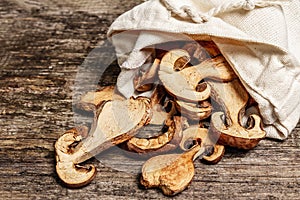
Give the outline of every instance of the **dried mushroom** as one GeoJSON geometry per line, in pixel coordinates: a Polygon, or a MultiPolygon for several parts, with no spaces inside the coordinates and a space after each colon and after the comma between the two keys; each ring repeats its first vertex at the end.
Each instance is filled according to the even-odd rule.
{"type": "Polygon", "coordinates": [[[214,131],[220,134],[219,143],[230,146],[243,149],[249,149],[253,148],[257,145],[260,140],[264,138],[266,134],[261,125],[261,118],[257,115],[254,114],[249,116],[249,126],[245,128],[241,125],[242,120],[249,97],[247,92],[238,79],[232,81],[227,83],[220,83],[211,81],[209,83],[213,89],[213,93],[212,97],[224,107],[225,113],[221,112],[217,112],[212,114],[211,121],[211,125],[214,131]]]}
{"type": "Polygon", "coordinates": [[[109,100],[118,99],[124,99],[124,97],[123,97],[115,91],[115,86],[108,86],[94,92],[89,92],[85,94],[85,95],[81,97],[80,101],[77,105],[78,108],[81,109],[88,111],[94,111],[104,102],[109,100]]]}
{"type": "Polygon", "coordinates": [[[127,146],[128,150],[140,153],[145,153],[152,152],[158,150],[160,152],[174,149],[178,145],[171,144],[167,145],[174,137],[176,138],[180,137],[181,133],[181,118],[173,116],[177,113],[174,101],[167,101],[163,107],[161,104],[165,98],[165,91],[162,86],[158,85],[155,89],[152,95],[151,100],[151,118],[149,124],[142,128],[134,137],[127,141],[127,146]]]}
{"type": "Polygon", "coordinates": [[[170,196],[175,195],[183,191],[189,185],[191,181],[194,176],[194,165],[193,161],[195,158],[195,154],[199,151],[201,147],[197,145],[188,151],[181,154],[173,154],[161,155],[150,158],[149,160],[145,162],[142,168],[142,174],[140,182],[146,188],[154,188],[158,187],[161,188],[164,194],[170,196]]]}
{"type": "Polygon", "coordinates": [[[256,146],[266,135],[262,128],[257,104],[249,95],[230,66],[217,47],[212,41],[178,41],[155,45],[156,49],[152,51],[153,55],[148,58],[133,79],[134,92],[145,92],[151,90],[152,94],[151,98],[140,97],[127,99],[117,93],[114,86],[105,87],[99,91],[86,93],[76,107],[88,111],[94,111],[94,120],[90,130],[84,126],[71,129],[59,138],[55,144],[56,156],[56,170],[59,177],[67,186],[75,188],[86,185],[94,178],[97,171],[93,165],[82,164],[93,156],[113,146],[117,145],[126,150],[126,155],[137,154],[143,158],[153,157],[143,164],[140,182],[146,188],[161,188],[164,194],[170,196],[175,195],[187,188],[194,175],[194,160],[200,157],[202,162],[210,164],[217,164],[222,158],[225,151],[224,145],[245,149],[250,149],[256,146]],[[162,154],[172,150],[176,150],[176,154],[162,154]],[[158,75],[159,81],[155,80],[158,75]],[[211,102],[216,102],[212,106],[211,102]],[[246,115],[245,110],[248,105],[246,115]]]}
{"type": "Polygon", "coordinates": [[[221,53],[216,45],[211,41],[200,41],[196,42],[189,42],[182,47],[182,49],[187,51],[190,55],[190,56],[194,58],[193,62],[202,62],[213,57],[215,57],[221,55],[221,53]]]}
{"type": "Polygon", "coordinates": [[[207,128],[200,128],[197,126],[191,126],[183,132],[183,135],[182,140],[180,143],[180,148],[185,151],[188,151],[190,148],[192,146],[200,140],[200,145],[203,151],[199,151],[202,155],[200,156],[203,156],[201,160],[202,160],[206,163],[211,164],[215,164],[219,162],[222,158],[224,154],[226,148],[222,145],[216,144],[216,140],[214,135],[210,135],[207,128]]]}
{"type": "Polygon", "coordinates": [[[212,106],[209,101],[204,101],[196,103],[192,102],[186,102],[179,100],[177,100],[176,103],[177,110],[179,110],[183,116],[187,117],[188,119],[195,120],[202,120],[207,118],[211,115],[212,111],[212,106]]]}
{"type": "Polygon", "coordinates": [[[119,144],[133,137],[137,130],[148,123],[149,117],[150,102],[148,98],[137,97],[139,98],[131,98],[127,100],[123,100],[108,101],[102,104],[95,117],[93,125],[88,136],[82,141],[82,137],[74,132],[68,132],[59,138],[55,144],[56,156],[57,166],[56,164],[56,169],[61,180],[71,187],[78,187],[89,183],[94,174],[95,169],[91,165],[86,168],[77,165],[83,162],[114,145],[119,144]],[[119,115],[119,113],[123,113],[123,115],[119,115]]]}
{"type": "Polygon", "coordinates": [[[146,125],[151,127],[151,130],[140,129],[138,134],[134,137],[127,141],[127,146],[128,150],[136,152],[142,154],[147,154],[152,155],[173,150],[177,148],[178,144],[181,139],[182,135],[182,121],[181,117],[175,116],[171,119],[167,119],[162,129],[160,125],[159,128],[161,130],[156,130],[150,125],[146,125]]]}
{"type": "Polygon", "coordinates": [[[81,141],[88,133],[88,127],[78,127],[72,129],[68,131],[56,141],[56,153],[57,151],[56,160],[57,161],[56,170],[58,175],[63,181],[67,186],[71,187],[75,187],[75,188],[83,186],[91,182],[95,176],[97,172],[95,166],[91,165],[82,166],[78,164],[75,165],[72,161],[72,158],[67,158],[69,154],[73,154],[75,145],[81,141]]]}
{"type": "Polygon", "coordinates": [[[206,52],[211,56],[209,57],[215,57],[221,55],[221,53],[219,49],[213,41],[207,41],[201,40],[203,41],[198,41],[199,45],[204,48],[206,52]]]}
{"type": "Polygon", "coordinates": [[[210,58],[210,57],[205,48],[201,46],[196,42],[190,42],[188,43],[182,47],[182,49],[187,51],[191,57],[195,58],[199,62],[201,62],[209,58],[210,58]]]}
{"type": "Polygon", "coordinates": [[[134,77],[133,81],[135,90],[139,92],[143,92],[151,90],[153,87],[158,68],[159,68],[160,61],[159,59],[155,59],[152,65],[146,72],[141,72],[143,71],[139,70],[137,75],[134,77]]]}
{"type": "Polygon", "coordinates": [[[230,81],[236,77],[235,73],[232,70],[228,64],[223,56],[218,56],[214,58],[206,60],[197,65],[189,67],[184,68],[179,71],[174,68],[176,61],[181,58],[185,58],[188,63],[190,59],[188,51],[178,49],[177,50],[173,50],[165,54],[161,61],[160,68],[158,72],[159,77],[164,86],[168,92],[174,96],[179,99],[183,99],[187,101],[191,101],[196,102],[205,100],[209,98],[211,90],[209,85],[204,82],[200,83],[205,79],[213,79],[219,81],[230,81]]]}

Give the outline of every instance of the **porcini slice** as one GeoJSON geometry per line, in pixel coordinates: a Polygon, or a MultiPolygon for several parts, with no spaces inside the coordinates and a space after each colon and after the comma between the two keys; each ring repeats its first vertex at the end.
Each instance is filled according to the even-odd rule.
{"type": "Polygon", "coordinates": [[[204,48],[209,55],[211,57],[215,57],[221,55],[221,53],[219,49],[213,41],[208,41],[200,40],[202,41],[198,41],[199,45],[204,48]]]}
{"type": "Polygon", "coordinates": [[[125,99],[121,95],[116,92],[115,87],[116,86],[106,86],[99,90],[94,92],[88,92],[84,95],[81,98],[79,102],[76,106],[77,106],[77,108],[87,111],[95,111],[103,102],[115,99],[125,99]]]}
{"type": "Polygon", "coordinates": [[[195,61],[199,63],[200,63],[208,59],[221,55],[221,53],[217,46],[216,46],[214,42],[210,41],[199,41],[195,42],[189,42],[182,47],[182,49],[187,51],[190,55],[192,57],[197,60],[195,61]]]}
{"type": "MultiPolygon", "coordinates": [[[[181,139],[182,135],[182,130],[183,122],[182,118],[178,116],[174,116],[174,118],[172,119],[167,119],[163,128],[149,137],[143,135],[144,130],[140,129],[138,134],[136,135],[142,135],[138,137],[136,136],[127,141],[127,146],[128,150],[136,152],[140,154],[140,155],[144,154],[145,155],[152,155],[173,150],[177,147],[181,139]]],[[[153,131],[152,129],[152,131],[148,131],[147,135],[148,134],[153,131]]]]}
{"type": "Polygon", "coordinates": [[[148,123],[150,112],[150,100],[147,98],[137,97],[139,98],[131,98],[127,100],[120,100],[108,101],[102,104],[96,113],[93,125],[88,136],[83,141],[81,136],[73,132],[72,133],[68,132],[59,138],[55,144],[56,156],[57,163],[56,168],[58,174],[61,180],[69,186],[72,187],[79,187],[89,183],[95,172],[94,166],[80,167],[79,164],[85,161],[110,147],[121,143],[132,138],[139,128],[148,123]]]}
{"type": "Polygon", "coordinates": [[[183,191],[189,184],[191,182],[194,175],[194,162],[193,164],[194,155],[200,150],[200,146],[196,144],[196,146],[187,152],[185,152],[182,154],[173,154],[161,155],[153,157],[144,163],[142,169],[141,184],[147,188],[153,188],[158,187],[162,190],[165,195],[172,196],[183,191]]]}
{"type": "Polygon", "coordinates": [[[217,140],[214,135],[210,135],[207,128],[200,128],[197,126],[191,126],[182,132],[182,139],[179,146],[182,150],[187,151],[188,151],[191,146],[195,143],[200,140],[200,145],[202,149],[202,151],[198,151],[202,154],[197,153],[197,157],[201,156],[201,160],[206,163],[211,164],[215,164],[219,162],[222,158],[224,154],[226,148],[222,145],[216,144],[217,140]]]}
{"type": "Polygon", "coordinates": [[[185,68],[179,71],[174,68],[176,61],[181,58],[186,58],[187,62],[190,60],[189,54],[186,50],[177,49],[169,52],[165,54],[161,61],[160,68],[158,72],[159,77],[168,92],[179,99],[183,99],[187,101],[192,101],[196,102],[205,100],[209,98],[210,94],[210,86],[205,83],[201,83],[200,91],[199,88],[199,83],[205,79],[213,79],[219,81],[229,81],[237,77],[230,67],[223,56],[218,56],[214,58],[206,60],[197,65],[185,68]]]}
{"type": "Polygon", "coordinates": [[[205,101],[194,103],[196,102],[187,102],[179,100],[177,100],[176,103],[177,110],[179,110],[182,116],[184,116],[192,120],[202,120],[207,118],[211,115],[212,111],[212,106],[209,101],[205,101]]]}
{"type": "Polygon", "coordinates": [[[147,70],[149,71],[143,72],[143,73],[139,70],[137,75],[134,77],[133,82],[135,90],[139,92],[144,92],[148,91],[152,89],[154,84],[158,69],[159,68],[160,60],[156,58],[153,62],[152,66],[147,70]]]}
{"type": "Polygon", "coordinates": [[[168,151],[174,149],[177,145],[167,145],[174,137],[178,138],[181,133],[182,128],[181,125],[181,118],[172,117],[178,112],[175,107],[175,103],[171,100],[167,101],[163,107],[161,104],[166,96],[164,88],[159,84],[155,89],[151,97],[151,118],[149,124],[139,130],[136,136],[127,141],[128,150],[143,154],[155,151],[160,150],[159,152],[168,151]]]}
{"type": "Polygon", "coordinates": [[[74,144],[81,141],[87,134],[88,128],[86,127],[78,127],[70,130],[60,137],[56,143],[56,151],[60,153],[56,155],[57,166],[56,164],[56,170],[58,175],[68,187],[72,187],[77,188],[86,185],[92,181],[96,174],[96,168],[92,165],[82,166],[78,165],[74,165],[74,163],[70,161],[63,162],[60,160],[66,160],[63,155],[71,154],[74,150],[72,146],[74,144]]]}
{"type": "Polygon", "coordinates": [[[249,97],[247,92],[238,79],[232,81],[227,83],[221,83],[210,81],[209,83],[213,89],[212,97],[224,107],[225,113],[221,112],[217,112],[212,114],[211,121],[212,128],[215,132],[220,134],[219,143],[242,149],[251,149],[255,147],[261,139],[265,138],[266,134],[262,127],[261,120],[260,116],[254,114],[250,116],[249,120],[250,124],[246,128],[241,124],[244,113],[249,97]]]}

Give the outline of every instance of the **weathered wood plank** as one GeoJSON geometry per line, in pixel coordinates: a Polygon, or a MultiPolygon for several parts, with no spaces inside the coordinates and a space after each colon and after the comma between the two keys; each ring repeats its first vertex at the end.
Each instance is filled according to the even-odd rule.
{"type": "MultiPolygon", "coordinates": [[[[83,67],[97,64],[97,59],[108,60],[114,55],[112,47],[105,43],[106,33],[109,26],[116,17],[143,1],[97,0],[67,0],[63,1],[53,0],[32,0],[28,1],[18,0],[0,0],[0,42],[1,46],[0,55],[0,199],[167,199],[157,190],[145,190],[139,187],[137,173],[127,173],[115,169],[127,163],[127,170],[139,170],[143,161],[128,161],[120,163],[120,160],[124,161],[124,156],[112,152],[102,156],[102,163],[93,158],[87,162],[97,165],[98,173],[94,181],[86,187],[79,189],[68,189],[63,186],[55,173],[54,142],[64,131],[75,126],[72,96],[77,89],[88,89],[91,80],[76,76],[79,69],[85,69],[87,74],[92,75],[98,73],[100,69],[83,67]],[[96,60],[88,54],[98,45],[99,49],[96,60]],[[75,84],[79,77],[82,85],[75,84]]],[[[218,165],[210,166],[196,162],[196,174],[193,181],[187,190],[173,198],[178,199],[188,198],[193,199],[297,199],[300,192],[300,157],[300,123],[287,140],[283,142],[268,140],[262,141],[256,149],[249,151],[241,151],[228,148],[224,158],[218,165]]],[[[119,71],[114,61],[101,84],[113,84],[119,71]]]]}

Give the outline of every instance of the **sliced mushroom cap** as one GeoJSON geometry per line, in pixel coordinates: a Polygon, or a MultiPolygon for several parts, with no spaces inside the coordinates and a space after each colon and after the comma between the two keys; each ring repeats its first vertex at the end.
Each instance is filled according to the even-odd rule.
{"type": "Polygon", "coordinates": [[[129,150],[142,154],[148,154],[149,152],[153,153],[148,155],[152,155],[156,153],[160,153],[169,151],[173,150],[177,147],[182,135],[182,122],[180,117],[175,116],[174,119],[167,119],[164,126],[159,132],[154,134],[154,136],[147,137],[147,136],[141,134],[141,132],[144,133],[143,129],[141,129],[137,135],[142,135],[134,137],[127,141],[127,145],[128,149],[129,150]]]}
{"type": "Polygon", "coordinates": [[[209,41],[201,40],[202,41],[198,41],[199,45],[204,48],[205,48],[206,52],[211,56],[209,57],[215,57],[221,55],[221,53],[219,49],[213,41],[209,41]]]}
{"type": "Polygon", "coordinates": [[[182,49],[188,51],[191,57],[195,58],[196,59],[195,63],[196,62],[200,63],[208,59],[221,55],[221,53],[217,46],[216,46],[214,42],[210,41],[199,41],[195,42],[189,42],[182,47],[182,49]]]}
{"type": "Polygon", "coordinates": [[[187,117],[189,119],[193,120],[197,120],[199,121],[207,118],[211,115],[212,111],[212,106],[209,101],[203,101],[198,103],[190,102],[186,102],[178,100],[177,99],[176,104],[177,110],[179,110],[183,116],[187,117]]]}
{"type": "Polygon", "coordinates": [[[165,102],[165,104],[163,107],[161,104],[165,97],[165,91],[162,86],[157,86],[152,95],[150,104],[152,108],[151,109],[152,115],[149,124],[142,128],[136,136],[127,141],[128,150],[140,153],[146,153],[155,151],[164,147],[164,151],[171,150],[170,147],[174,147],[174,145],[168,145],[166,148],[165,146],[170,143],[174,136],[178,137],[181,131],[181,119],[173,117],[177,112],[174,101],[169,100],[165,102]]]}
{"type": "Polygon", "coordinates": [[[191,57],[195,58],[199,62],[201,62],[209,58],[211,58],[205,48],[200,45],[199,43],[195,42],[190,42],[188,43],[182,47],[182,49],[187,51],[191,57]]]}
{"type": "Polygon", "coordinates": [[[72,158],[68,157],[73,153],[74,149],[73,145],[81,141],[83,137],[87,134],[87,127],[81,127],[79,128],[75,128],[68,131],[62,136],[59,138],[55,144],[57,165],[56,166],[56,171],[59,177],[68,187],[72,187],[77,188],[86,185],[92,181],[96,174],[96,168],[92,165],[83,166],[77,165],[73,165],[72,158]]]}
{"type": "Polygon", "coordinates": [[[182,154],[174,154],[160,155],[152,158],[145,162],[142,168],[141,184],[147,188],[152,188],[157,187],[161,188],[164,194],[170,196],[176,195],[177,193],[181,192],[188,186],[192,179],[194,175],[194,166],[193,159],[195,154],[199,151],[200,147],[201,146],[197,145],[189,151],[182,154]]]}
{"type": "Polygon", "coordinates": [[[177,49],[169,52],[162,58],[158,74],[161,81],[169,93],[179,99],[183,99],[187,101],[192,101],[196,102],[205,100],[209,98],[210,94],[210,86],[205,83],[201,83],[201,87],[198,86],[200,82],[207,78],[212,79],[219,81],[229,81],[237,77],[230,67],[223,56],[219,56],[202,62],[198,65],[193,66],[185,68],[179,71],[174,68],[176,61],[181,58],[186,58],[187,62],[190,60],[189,53],[184,50],[177,49]],[[198,91],[197,88],[202,88],[198,91]]]}
{"type": "Polygon", "coordinates": [[[115,86],[106,86],[99,90],[94,92],[89,92],[82,96],[79,103],[75,106],[77,106],[77,108],[87,111],[95,111],[103,102],[115,99],[125,99],[120,94],[119,95],[115,89],[115,86]]]}
{"type": "Polygon", "coordinates": [[[75,187],[82,186],[88,183],[93,176],[95,171],[94,167],[90,166],[87,168],[81,168],[78,164],[83,162],[114,145],[116,145],[128,140],[136,134],[137,130],[149,122],[150,108],[150,100],[147,98],[138,97],[140,98],[131,98],[127,100],[122,100],[108,101],[102,104],[98,111],[88,137],[82,140],[82,137],[72,133],[67,133],[59,138],[55,145],[57,164],[57,170],[60,178],[68,185],[75,187]],[[84,173],[79,175],[73,174],[77,172],[84,173]],[[72,174],[68,172],[72,170],[72,174]],[[122,115],[118,114],[122,112],[122,115]]]}
{"type": "Polygon", "coordinates": [[[160,61],[159,59],[155,59],[152,65],[146,72],[141,72],[143,71],[139,70],[137,75],[134,77],[133,81],[135,90],[139,92],[145,92],[151,90],[153,87],[157,73],[159,67],[160,61]]]}
{"type": "Polygon", "coordinates": [[[175,102],[170,100],[166,101],[165,102],[166,96],[166,92],[163,86],[161,85],[157,85],[154,90],[150,99],[152,101],[150,102],[152,115],[151,119],[150,124],[157,125],[162,125],[165,121],[165,120],[170,118],[175,115],[177,111],[175,106],[175,102]]]}
{"type": "MultiPolygon", "coordinates": [[[[183,135],[182,140],[180,143],[180,148],[185,151],[189,150],[191,146],[192,146],[200,140],[201,141],[200,145],[202,149],[202,151],[200,151],[202,155],[203,156],[201,160],[209,164],[215,164],[219,162],[222,158],[224,154],[226,148],[222,145],[216,144],[216,139],[208,133],[208,129],[204,128],[200,128],[197,126],[190,126],[189,128],[184,131],[183,130],[183,135]]],[[[197,153],[197,157],[201,155],[197,153]]]]}
{"type": "Polygon", "coordinates": [[[261,126],[261,118],[257,115],[250,115],[250,125],[246,128],[241,125],[243,114],[249,98],[249,96],[247,92],[238,79],[227,83],[209,82],[214,91],[212,97],[223,106],[225,110],[225,114],[222,112],[217,112],[212,114],[211,121],[212,128],[215,132],[220,134],[219,143],[230,146],[243,149],[250,149],[255,147],[261,139],[265,138],[266,133],[261,126]]]}

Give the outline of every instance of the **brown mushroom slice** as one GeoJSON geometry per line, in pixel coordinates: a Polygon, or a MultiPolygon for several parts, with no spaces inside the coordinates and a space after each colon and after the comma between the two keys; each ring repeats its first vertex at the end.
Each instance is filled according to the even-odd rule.
{"type": "Polygon", "coordinates": [[[210,94],[210,86],[205,83],[201,83],[201,91],[197,90],[197,87],[199,87],[199,83],[206,78],[213,79],[219,81],[229,81],[237,77],[230,67],[223,56],[218,56],[214,58],[204,61],[197,65],[185,68],[180,71],[176,71],[176,69],[174,69],[175,63],[178,59],[183,57],[187,58],[186,60],[190,59],[188,51],[177,49],[169,52],[162,58],[160,66],[158,73],[160,79],[163,84],[168,92],[175,96],[179,99],[183,99],[187,101],[192,101],[196,102],[205,100],[209,98],[210,94]]]}
{"type": "Polygon", "coordinates": [[[89,182],[94,173],[94,167],[89,166],[86,170],[82,167],[78,168],[79,164],[114,145],[116,145],[128,140],[134,136],[139,128],[148,123],[150,112],[150,103],[148,98],[137,97],[139,98],[131,98],[127,100],[121,100],[109,101],[102,104],[95,117],[94,122],[88,137],[82,140],[83,137],[68,133],[60,137],[55,144],[57,164],[56,169],[61,180],[71,187],[83,186],[89,182]],[[83,173],[87,173],[86,177],[83,173]]]}
{"type": "Polygon", "coordinates": [[[115,86],[107,86],[97,91],[94,91],[88,92],[84,95],[81,97],[80,101],[77,105],[77,108],[87,111],[93,111],[97,109],[103,102],[115,99],[125,99],[115,91],[115,86]]]}
{"type": "Polygon", "coordinates": [[[195,147],[188,151],[181,154],[171,154],[161,155],[153,157],[144,163],[142,170],[142,174],[140,182],[146,188],[154,188],[158,187],[162,189],[162,190],[165,195],[172,196],[177,194],[183,191],[189,185],[193,178],[195,173],[194,170],[194,165],[193,160],[195,159],[194,156],[201,148],[198,144],[195,147]]]}
{"type": "MultiPolygon", "coordinates": [[[[172,119],[167,119],[163,128],[158,133],[160,134],[150,137],[151,138],[135,137],[131,138],[127,143],[128,149],[138,153],[146,153],[155,151],[160,149],[164,147],[171,142],[171,141],[174,137],[176,134],[176,138],[178,138],[182,130],[181,126],[181,122],[178,120],[176,121],[172,119]]],[[[160,152],[172,150],[177,147],[172,144],[160,151],[160,152]]]]}
{"type": "Polygon", "coordinates": [[[212,115],[211,119],[211,123],[212,127],[215,132],[220,134],[219,143],[230,146],[243,149],[250,149],[255,147],[261,139],[265,138],[266,133],[261,126],[261,119],[257,114],[250,115],[251,125],[247,128],[243,127],[241,124],[242,117],[244,113],[249,97],[247,92],[238,79],[227,83],[209,82],[214,91],[212,97],[224,107],[226,115],[222,112],[217,112],[212,115]]]}
{"type": "MultiPolygon", "coordinates": [[[[200,44],[197,42],[190,42],[186,44],[182,47],[182,49],[187,51],[191,57],[192,57],[197,60],[195,61],[200,63],[212,57],[213,57],[217,56],[214,51],[212,55],[210,53],[211,51],[207,51],[210,50],[211,49],[211,45],[206,45],[204,46],[200,44]],[[205,46],[209,48],[208,49],[208,50],[205,48],[205,46]]],[[[220,55],[220,54],[221,53],[217,54],[220,55]]]]}
{"type": "MultiPolygon", "coordinates": [[[[201,142],[200,145],[202,147],[203,151],[198,151],[203,154],[201,156],[202,156],[201,160],[209,164],[215,164],[219,162],[222,158],[224,154],[226,148],[222,145],[216,144],[216,142],[214,138],[210,135],[209,134],[208,129],[204,128],[200,128],[197,126],[190,126],[189,128],[183,131],[183,134],[182,139],[179,146],[182,150],[187,151],[189,150],[190,146],[200,139],[201,142]]],[[[197,157],[201,155],[198,153],[197,157]]]]}
{"type": "Polygon", "coordinates": [[[135,90],[139,92],[144,92],[148,91],[152,89],[154,84],[156,75],[159,67],[160,61],[160,60],[156,58],[153,63],[149,70],[143,73],[139,70],[138,74],[134,77],[133,82],[135,90]]]}
{"type": "Polygon", "coordinates": [[[215,57],[221,55],[221,53],[219,49],[213,41],[206,41],[202,40],[197,42],[200,44],[198,45],[202,46],[211,57],[215,57]]]}
{"type": "Polygon", "coordinates": [[[207,118],[211,115],[212,111],[212,106],[209,101],[203,101],[198,103],[190,102],[186,102],[178,100],[176,102],[177,111],[178,110],[181,112],[182,116],[186,116],[188,119],[195,120],[202,120],[207,118]]]}
{"type": "Polygon", "coordinates": [[[69,187],[73,188],[77,188],[86,185],[92,181],[96,174],[96,168],[92,165],[83,166],[79,165],[74,165],[73,161],[68,161],[68,159],[65,159],[64,156],[73,153],[74,149],[73,148],[74,144],[79,143],[82,139],[87,133],[86,129],[85,134],[80,133],[77,127],[68,131],[57,140],[55,148],[57,153],[56,158],[57,163],[56,168],[57,173],[61,180],[69,187]]]}
{"type": "MultiPolygon", "coordinates": [[[[161,105],[165,99],[166,95],[166,91],[162,85],[157,85],[154,90],[152,95],[150,99],[151,99],[150,106],[151,104],[151,118],[149,124],[140,129],[138,133],[134,137],[127,141],[126,147],[130,151],[136,152],[140,154],[152,152],[160,149],[165,146],[173,139],[174,135],[179,135],[178,131],[181,130],[181,124],[173,117],[177,112],[175,105],[175,102],[170,100],[166,101],[164,106],[161,105]]],[[[173,147],[175,145],[168,145],[163,151],[174,149],[168,147],[173,147]]]]}
{"type": "MultiPolygon", "coordinates": [[[[152,117],[148,125],[139,130],[139,133],[134,137],[127,141],[127,146],[129,150],[140,153],[146,153],[151,151],[155,151],[162,148],[168,144],[174,137],[176,134],[176,138],[180,137],[182,128],[181,124],[181,119],[174,116],[176,112],[175,103],[172,101],[168,101],[167,104],[170,104],[170,109],[167,113],[164,108],[160,104],[156,104],[152,110],[152,117]],[[145,134],[148,134],[152,132],[149,137],[145,134]],[[147,127],[151,127],[149,128],[153,130],[147,130],[147,127]],[[160,130],[156,130],[158,126],[160,130]],[[156,128],[151,128],[155,126],[156,128]]],[[[168,145],[163,151],[175,149],[169,147],[176,147],[173,145],[168,145]]]]}
{"type": "Polygon", "coordinates": [[[151,99],[151,103],[150,101],[152,115],[151,119],[150,124],[158,125],[162,125],[165,121],[165,120],[170,118],[174,115],[175,115],[177,111],[175,106],[175,102],[170,100],[167,101],[162,105],[165,100],[166,96],[166,92],[163,86],[161,85],[157,85],[154,90],[150,99],[151,99]]]}

